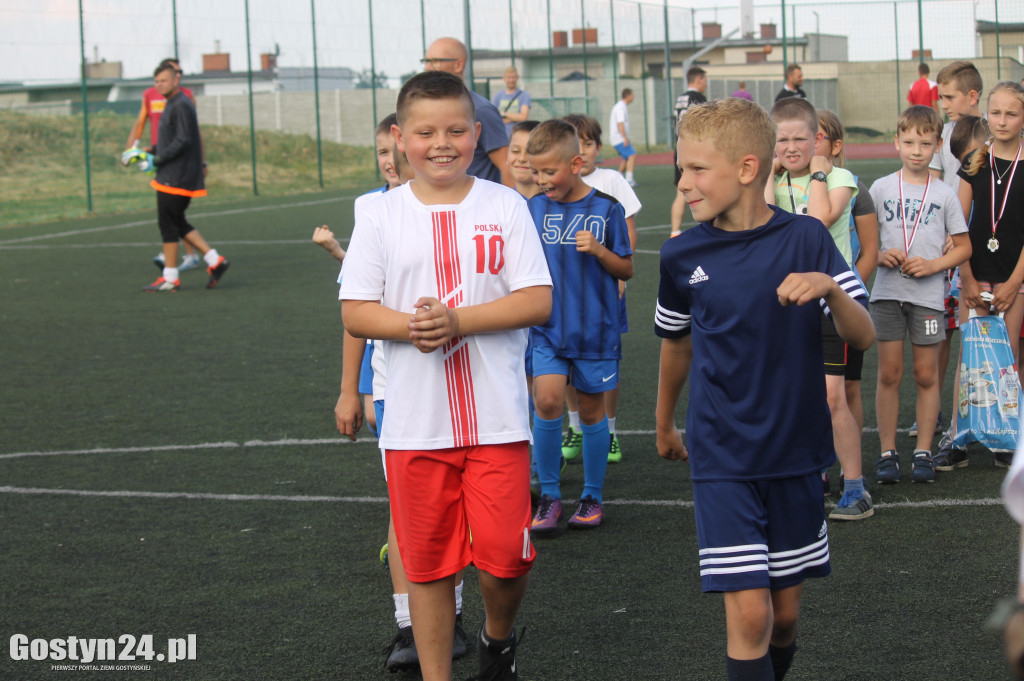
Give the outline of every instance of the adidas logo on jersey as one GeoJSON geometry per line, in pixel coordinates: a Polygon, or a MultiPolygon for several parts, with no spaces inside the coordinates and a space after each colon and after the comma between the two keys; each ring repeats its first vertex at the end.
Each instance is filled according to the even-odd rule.
{"type": "Polygon", "coordinates": [[[689,281],[691,285],[705,281],[709,279],[708,275],[704,271],[700,265],[693,272],[689,281]]]}

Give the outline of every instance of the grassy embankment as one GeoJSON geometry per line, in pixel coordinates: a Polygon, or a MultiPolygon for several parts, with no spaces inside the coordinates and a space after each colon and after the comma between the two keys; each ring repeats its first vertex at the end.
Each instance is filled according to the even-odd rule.
{"type": "MultiPolygon", "coordinates": [[[[88,210],[82,116],[38,116],[0,110],[0,227],[88,216],[130,212],[156,207],[147,176],[121,166],[119,159],[135,117],[108,113],[91,114],[89,118],[89,142],[93,212],[88,210]]],[[[257,178],[260,195],[277,195],[319,191],[316,141],[308,136],[256,131],[257,178]]],[[[250,137],[248,128],[229,126],[203,126],[202,133],[209,170],[206,181],[209,196],[201,201],[206,205],[226,200],[239,200],[253,195],[250,137]]],[[[322,145],[324,186],[326,190],[343,190],[371,186],[376,180],[374,154],[370,147],[356,147],[324,141],[322,145]]]]}

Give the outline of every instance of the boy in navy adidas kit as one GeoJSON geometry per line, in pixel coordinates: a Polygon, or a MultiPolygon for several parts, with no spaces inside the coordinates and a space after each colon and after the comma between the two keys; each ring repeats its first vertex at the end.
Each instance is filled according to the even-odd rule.
{"type": "Polygon", "coordinates": [[[532,328],[535,418],[533,429],[535,459],[542,495],[530,528],[533,534],[555,531],[562,513],[560,477],[563,408],[568,380],[577,390],[583,442],[584,490],[568,527],[579,529],[598,527],[604,519],[602,492],[611,438],[602,394],[616,387],[621,356],[621,328],[618,283],[633,277],[633,263],[624,210],[616,199],[587,185],[580,176],[583,165],[576,128],[562,120],[545,121],[531,132],[527,149],[532,174],[542,193],[530,198],[529,209],[537,227],[554,285],[552,313],[546,324],[532,328]]]}
{"type": "Polygon", "coordinates": [[[657,412],[657,445],[660,456],[672,460],[690,459],[703,591],[724,593],[727,630],[727,669],[729,681],[782,679],[792,662],[803,579],[830,574],[827,529],[821,495],[820,471],[836,460],[823,375],[820,310],[831,316],[841,336],[852,346],[864,350],[874,341],[874,329],[865,306],[866,294],[819,220],[768,206],[762,194],[771,166],[776,129],[765,111],[747,100],[727,99],[692,108],[679,124],[677,148],[681,174],[678,187],[700,224],[663,245],[655,332],[662,337],[657,412]],[[674,424],[674,411],[683,387],[692,373],[686,427],[692,458],[674,424]]]}

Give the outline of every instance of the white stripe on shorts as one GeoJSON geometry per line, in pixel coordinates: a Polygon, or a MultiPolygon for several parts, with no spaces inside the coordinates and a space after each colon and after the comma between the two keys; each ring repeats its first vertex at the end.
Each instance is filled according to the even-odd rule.
{"type": "Polygon", "coordinates": [[[769,577],[779,577],[794,574],[810,567],[823,564],[829,560],[829,550],[826,536],[811,545],[798,549],[780,552],[772,552],[768,554],[769,577]]]}

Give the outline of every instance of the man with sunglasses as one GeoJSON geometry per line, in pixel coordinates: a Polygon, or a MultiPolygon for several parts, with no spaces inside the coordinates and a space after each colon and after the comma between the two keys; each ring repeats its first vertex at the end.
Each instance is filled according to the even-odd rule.
{"type": "MultiPolygon", "coordinates": [[[[469,175],[514,187],[514,182],[507,161],[509,139],[500,113],[493,103],[477,93],[467,84],[474,103],[476,120],[481,126],[473,161],[467,171],[469,175]]],[[[445,36],[434,41],[429,47],[424,58],[420,60],[425,70],[444,71],[458,76],[464,80],[464,72],[468,57],[465,45],[456,39],[445,36]]]]}

